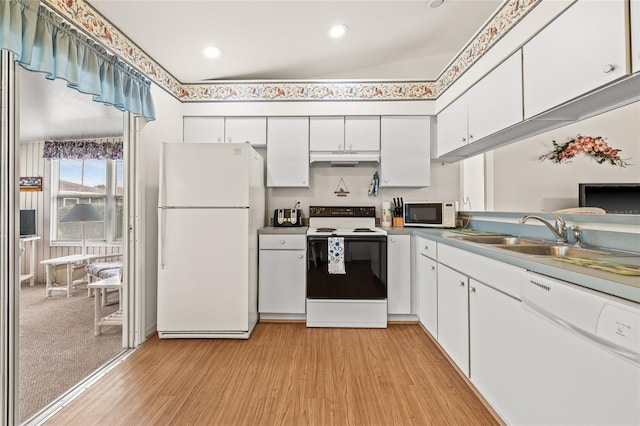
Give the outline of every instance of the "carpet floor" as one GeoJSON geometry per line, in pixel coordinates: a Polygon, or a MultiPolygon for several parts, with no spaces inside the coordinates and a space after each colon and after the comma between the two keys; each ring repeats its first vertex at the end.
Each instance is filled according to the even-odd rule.
{"type": "MultiPolygon", "coordinates": [[[[80,288],[75,290],[73,297],[67,298],[65,293],[53,293],[52,297],[46,298],[44,284],[37,284],[32,288],[25,282],[20,290],[19,383],[19,402],[20,422],[24,421],[53,401],[122,351],[122,328],[118,326],[102,327],[102,335],[94,337],[94,299],[87,297],[86,289],[80,288]]],[[[105,308],[105,314],[117,310],[117,304],[105,308]]]]}

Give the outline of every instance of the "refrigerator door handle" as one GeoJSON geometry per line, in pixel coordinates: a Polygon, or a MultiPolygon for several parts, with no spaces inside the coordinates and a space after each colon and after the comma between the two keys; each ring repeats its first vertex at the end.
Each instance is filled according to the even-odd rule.
{"type": "Polygon", "coordinates": [[[164,270],[164,242],[165,238],[164,237],[166,225],[165,214],[165,207],[159,207],[159,236],[158,234],[159,242],[159,267],[164,270]]]}

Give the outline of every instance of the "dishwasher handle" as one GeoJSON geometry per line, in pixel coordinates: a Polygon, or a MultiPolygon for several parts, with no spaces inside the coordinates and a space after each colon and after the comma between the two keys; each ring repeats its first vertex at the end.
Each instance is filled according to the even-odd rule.
{"type": "Polygon", "coordinates": [[[522,296],[522,305],[528,310],[543,317],[564,329],[580,336],[596,344],[606,350],[613,353],[622,358],[640,367],[640,353],[628,349],[576,326],[558,317],[540,306],[525,296],[522,296]]]}

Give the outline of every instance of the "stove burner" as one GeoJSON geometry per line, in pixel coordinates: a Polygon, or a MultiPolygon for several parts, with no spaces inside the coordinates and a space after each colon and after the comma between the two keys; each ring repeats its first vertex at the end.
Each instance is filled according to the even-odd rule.
{"type": "Polygon", "coordinates": [[[323,227],[322,228],[318,228],[317,227],[316,232],[333,232],[337,230],[335,228],[323,227]]]}
{"type": "Polygon", "coordinates": [[[355,232],[372,232],[374,231],[369,228],[356,228],[352,231],[355,232]]]}

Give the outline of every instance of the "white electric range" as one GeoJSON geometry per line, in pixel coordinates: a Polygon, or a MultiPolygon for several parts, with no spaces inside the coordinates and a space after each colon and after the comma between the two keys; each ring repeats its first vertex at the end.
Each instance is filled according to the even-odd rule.
{"type": "Polygon", "coordinates": [[[387,327],[387,244],[386,231],[375,227],[375,206],[342,206],[336,207],[310,206],[309,229],[307,233],[307,327],[338,327],[383,328],[387,327]]]}

